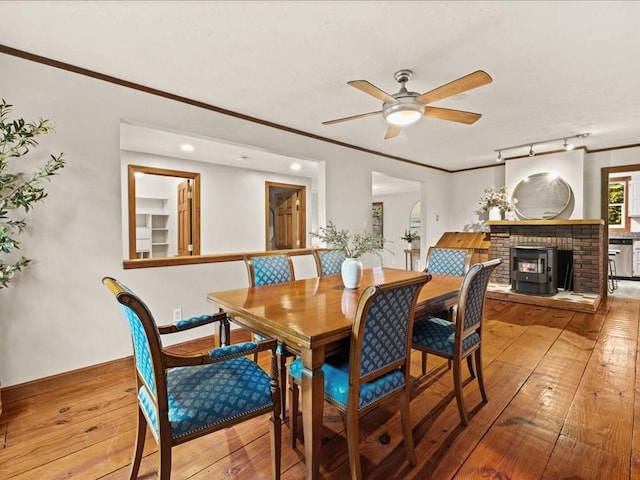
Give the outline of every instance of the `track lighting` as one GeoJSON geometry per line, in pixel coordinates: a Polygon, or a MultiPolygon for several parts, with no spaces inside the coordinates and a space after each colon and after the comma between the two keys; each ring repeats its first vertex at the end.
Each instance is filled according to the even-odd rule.
{"type": "Polygon", "coordinates": [[[515,149],[519,149],[525,147],[529,147],[528,156],[532,157],[541,152],[534,151],[535,146],[561,141],[563,148],[567,151],[573,150],[575,148],[573,144],[569,142],[569,139],[575,138],[582,139],[587,138],[591,133],[580,133],[580,134],[541,141],[506,147],[502,147],[493,151],[498,153],[496,161],[502,161],[502,151],[515,149]]]}

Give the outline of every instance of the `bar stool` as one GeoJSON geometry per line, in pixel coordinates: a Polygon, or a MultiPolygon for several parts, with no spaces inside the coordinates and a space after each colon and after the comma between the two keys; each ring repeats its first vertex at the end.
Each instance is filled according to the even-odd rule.
{"type": "Polygon", "coordinates": [[[616,269],[615,256],[617,255],[618,251],[613,250],[609,250],[608,254],[609,256],[608,260],[609,266],[609,272],[608,293],[612,293],[618,288],[618,284],[616,276],[616,269]]]}

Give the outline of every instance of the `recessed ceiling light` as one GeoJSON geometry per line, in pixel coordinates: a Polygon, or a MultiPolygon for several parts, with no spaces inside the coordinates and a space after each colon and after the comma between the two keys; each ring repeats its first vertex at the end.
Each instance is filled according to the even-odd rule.
{"type": "Polygon", "coordinates": [[[247,156],[238,156],[234,158],[238,161],[243,161],[247,159],[247,156]]]}
{"type": "Polygon", "coordinates": [[[185,143],[180,146],[180,149],[185,152],[190,152],[194,151],[194,146],[190,144],[186,143],[185,143]]]}
{"type": "Polygon", "coordinates": [[[290,165],[290,169],[294,171],[300,171],[301,169],[301,165],[298,163],[293,163],[290,165]]]}

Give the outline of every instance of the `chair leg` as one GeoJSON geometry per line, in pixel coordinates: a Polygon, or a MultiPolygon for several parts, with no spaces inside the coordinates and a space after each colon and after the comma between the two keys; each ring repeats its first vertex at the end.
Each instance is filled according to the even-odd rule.
{"type": "Polygon", "coordinates": [[[298,407],[299,395],[299,390],[298,385],[293,378],[290,378],[290,413],[289,424],[291,435],[292,448],[296,448],[297,434],[298,407]]]}
{"type": "Polygon", "coordinates": [[[467,356],[467,364],[470,375],[472,379],[476,377],[476,376],[473,365],[473,360],[471,355],[467,356]]]}
{"type": "Polygon", "coordinates": [[[362,478],[361,466],[359,448],[359,423],[358,412],[351,409],[347,410],[347,430],[346,432],[347,436],[349,460],[351,476],[351,480],[361,480],[362,478]]]}
{"type": "Polygon", "coordinates": [[[279,356],[278,360],[278,366],[280,383],[281,391],[281,416],[283,422],[287,419],[286,401],[287,395],[287,374],[286,359],[286,355],[283,349],[279,356]]]}
{"type": "Polygon", "coordinates": [[[464,404],[463,392],[462,388],[461,369],[461,364],[460,359],[455,359],[453,363],[453,367],[454,389],[458,408],[460,417],[462,422],[465,426],[468,425],[468,419],[464,404]]]}
{"type": "Polygon", "coordinates": [[[171,453],[171,439],[168,438],[164,439],[160,437],[158,448],[159,456],[159,463],[158,480],[170,480],[171,476],[171,466],[172,462],[171,453]]]}
{"type": "Polygon", "coordinates": [[[139,406],[138,408],[138,418],[136,436],[134,451],[130,472],[130,479],[133,480],[137,478],[141,462],[145,442],[147,422],[139,406]]]}
{"type": "Polygon", "coordinates": [[[409,411],[409,394],[407,386],[400,395],[399,401],[400,405],[401,420],[404,438],[404,442],[408,460],[411,466],[415,466],[417,462],[414,445],[414,443],[409,411]]]}
{"type": "Polygon", "coordinates": [[[426,373],[427,369],[427,353],[423,351],[422,354],[422,373],[423,377],[426,373]]]}
{"type": "Polygon", "coordinates": [[[272,476],[273,480],[279,480],[281,473],[281,420],[278,413],[274,410],[272,415],[270,428],[271,432],[271,441],[272,463],[272,476]]]}
{"type": "Polygon", "coordinates": [[[483,376],[481,348],[478,348],[475,352],[475,366],[477,373],[477,377],[480,390],[482,398],[485,403],[489,401],[485,390],[483,376]]]}

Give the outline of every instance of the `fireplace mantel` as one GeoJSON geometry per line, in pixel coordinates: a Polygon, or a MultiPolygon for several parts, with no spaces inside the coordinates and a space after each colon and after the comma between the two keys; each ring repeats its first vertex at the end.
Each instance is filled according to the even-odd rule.
{"type": "Polygon", "coordinates": [[[504,225],[509,226],[524,226],[528,225],[537,226],[543,225],[544,226],[560,226],[567,225],[565,226],[586,225],[604,225],[604,220],[600,219],[557,219],[555,220],[511,220],[489,221],[488,220],[487,225],[492,226],[504,225]]]}

